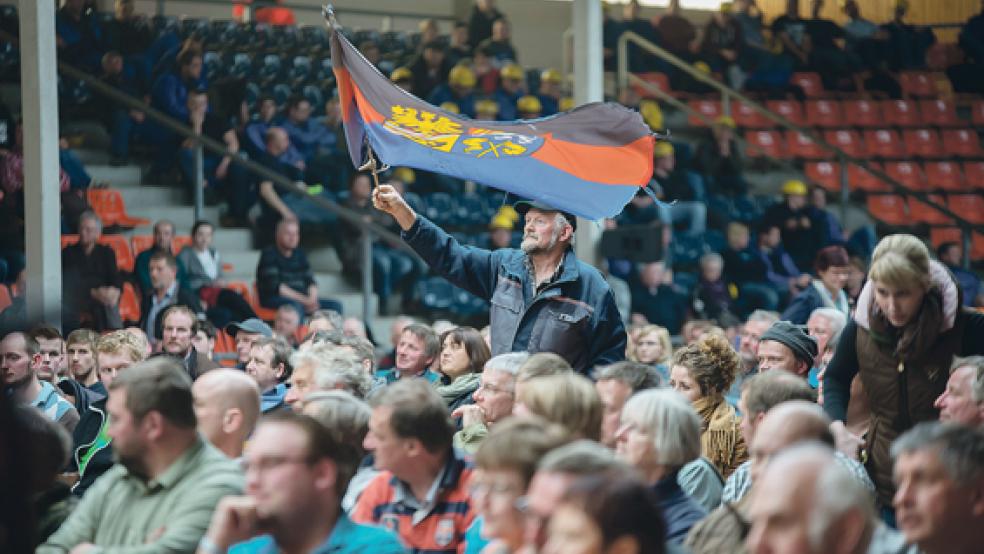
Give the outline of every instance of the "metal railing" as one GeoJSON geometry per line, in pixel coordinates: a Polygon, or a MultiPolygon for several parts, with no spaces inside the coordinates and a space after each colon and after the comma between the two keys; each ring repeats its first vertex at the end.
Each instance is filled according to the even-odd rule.
{"type": "MultiPolygon", "coordinates": [[[[71,65],[58,61],[57,68],[61,74],[86,83],[91,90],[116,102],[123,108],[141,111],[149,118],[183,138],[190,139],[195,142],[194,211],[196,220],[201,218],[203,210],[203,162],[205,149],[216,155],[229,156],[232,163],[241,165],[250,173],[272,183],[277,189],[303,195],[312,203],[336,216],[342,221],[361,229],[362,279],[361,283],[363,318],[368,325],[373,315],[371,308],[372,286],[372,244],[377,238],[384,241],[390,246],[406,251],[420,261],[419,257],[398,235],[375,223],[364,220],[362,215],[323,197],[309,194],[306,183],[291,181],[279,173],[249,159],[227,150],[226,145],[193,131],[190,126],[150,106],[139,99],[123,92],[98,78],[71,65]]],[[[0,40],[19,45],[18,39],[5,31],[0,31],[0,40]]]]}
{"type": "MultiPolygon", "coordinates": [[[[380,17],[379,29],[384,32],[392,29],[393,19],[410,19],[416,21],[424,19],[433,19],[441,21],[454,22],[457,18],[447,15],[406,11],[408,12],[397,12],[367,8],[355,8],[345,7],[343,12],[347,15],[359,16],[380,17]]],[[[235,5],[242,5],[244,12],[244,21],[252,21],[254,7],[250,4],[228,0],[157,0],[156,7],[156,15],[164,16],[167,5],[180,4],[188,4],[197,6],[206,5],[222,6],[231,10],[235,5]]],[[[288,3],[280,3],[276,6],[290,9],[299,12],[309,12],[319,14],[319,19],[323,7],[319,4],[288,3]]]]}
{"type": "MultiPolygon", "coordinates": [[[[840,166],[840,198],[843,210],[848,203],[851,191],[848,176],[848,164],[858,166],[890,186],[896,193],[916,198],[952,219],[961,231],[965,266],[969,265],[973,231],[984,232],[984,226],[975,224],[958,215],[943,204],[935,202],[930,193],[923,191],[913,191],[880,169],[869,164],[867,160],[855,157],[825,140],[811,128],[801,126],[780,115],[773,112],[735,89],[731,88],[689,64],[673,54],[631,31],[625,31],[619,38],[617,44],[617,85],[619,90],[624,90],[631,83],[649,85],[645,88],[675,106],[706,121],[706,117],[664,91],[655,92],[659,88],[630,73],[628,66],[628,47],[630,43],[671,64],[699,82],[712,88],[721,94],[722,113],[729,114],[732,99],[739,101],[778,126],[800,133],[821,148],[833,154],[840,166]]],[[[783,166],[782,161],[763,152],[764,156],[783,166]]]]}

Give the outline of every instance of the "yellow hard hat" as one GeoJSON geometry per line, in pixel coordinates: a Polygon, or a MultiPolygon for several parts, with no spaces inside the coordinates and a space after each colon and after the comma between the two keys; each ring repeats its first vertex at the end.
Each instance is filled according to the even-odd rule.
{"type": "Polygon", "coordinates": [[[477,81],[475,74],[471,69],[464,65],[457,65],[449,72],[449,84],[464,87],[474,87],[477,81]]]}
{"type": "Polygon", "coordinates": [[[518,111],[522,113],[540,113],[542,110],[542,106],[540,100],[535,96],[529,94],[518,99],[517,106],[518,111]]]}
{"type": "Polygon", "coordinates": [[[693,64],[695,69],[706,74],[710,74],[711,72],[710,66],[706,62],[698,61],[693,64]]]}
{"type": "Polygon", "coordinates": [[[412,72],[409,68],[405,67],[399,67],[394,69],[390,76],[390,80],[394,82],[411,79],[412,77],[412,72]]]}
{"type": "Polygon", "coordinates": [[[507,214],[501,213],[497,213],[491,220],[489,226],[489,230],[501,229],[512,230],[514,227],[514,222],[507,214]]]}
{"type": "Polygon", "coordinates": [[[796,195],[805,196],[808,192],[808,188],[806,184],[799,180],[788,180],[782,185],[781,191],[783,195],[796,195]]]}
{"type": "Polygon", "coordinates": [[[731,13],[733,10],[733,3],[731,2],[722,2],[719,7],[720,12],[723,13],[731,13]]]}
{"type": "Polygon", "coordinates": [[[460,114],[460,109],[456,102],[448,101],[441,103],[440,108],[448,112],[455,114],[460,114]]]}
{"type": "Polygon", "coordinates": [[[663,120],[663,115],[659,105],[656,101],[649,99],[641,100],[639,110],[644,120],[649,127],[654,130],[664,129],[663,120]]]}
{"type": "Polygon", "coordinates": [[[517,63],[506,63],[500,70],[500,77],[504,79],[523,80],[524,78],[524,71],[517,63]]]}
{"type": "Polygon", "coordinates": [[[567,97],[562,97],[559,101],[558,107],[560,111],[569,111],[575,107],[575,103],[573,97],[565,96],[567,97]]]}
{"type": "Polygon", "coordinates": [[[479,114],[495,115],[498,114],[499,106],[496,101],[489,99],[482,99],[475,102],[475,112],[479,114]]]}
{"type": "Polygon", "coordinates": [[[736,129],[736,123],[734,119],[730,116],[725,115],[721,115],[715,120],[715,124],[727,127],[731,129],[736,129]]]}
{"type": "Polygon", "coordinates": [[[540,76],[541,82],[554,83],[562,83],[563,77],[560,71],[553,68],[549,68],[542,71],[540,76]]]}
{"type": "Polygon", "coordinates": [[[658,158],[663,157],[672,156],[674,153],[674,148],[672,143],[665,141],[657,142],[654,148],[654,156],[658,158]]]}
{"type": "Polygon", "coordinates": [[[499,217],[501,216],[506,218],[514,224],[518,222],[520,218],[518,213],[512,205],[508,204],[503,204],[499,209],[495,217],[499,217]]]}
{"type": "Polygon", "coordinates": [[[399,180],[408,185],[414,183],[416,179],[414,169],[407,167],[398,167],[393,170],[393,177],[399,180]]]}

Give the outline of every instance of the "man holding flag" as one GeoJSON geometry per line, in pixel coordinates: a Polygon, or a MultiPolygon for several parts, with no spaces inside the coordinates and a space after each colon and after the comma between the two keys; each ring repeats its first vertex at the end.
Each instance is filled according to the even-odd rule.
{"type": "Polygon", "coordinates": [[[554,352],[566,359],[576,371],[586,374],[597,365],[605,365],[624,359],[626,334],[610,288],[597,269],[576,259],[572,246],[576,222],[576,217],[538,202],[522,201],[516,203],[515,208],[525,219],[521,249],[501,249],[494,251],[464,247],[440,228],[414,211],[391,185],[381,185],[372,194],[375,207],[393,216],[401,228],[403,238],[432,268],[454,284],[490,302],[492,356],[512,351],[554,352]]]}

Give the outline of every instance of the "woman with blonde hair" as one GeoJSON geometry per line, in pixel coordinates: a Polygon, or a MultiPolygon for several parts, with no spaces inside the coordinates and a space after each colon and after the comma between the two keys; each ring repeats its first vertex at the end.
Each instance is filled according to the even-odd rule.
{"type": "Polygon", "coordinates": [[[667,381],[669,374],[668,364],[673,355],[673,351],[669,332],[666,328],[653,324],[648,324],[639,328],[634,334],[635,339],[632,343],[627,356],[629,360],[650,365],[657,369],[663,378],[667,381]]]}
{"type": "MultiPolygon", "coordinates": [[[[866,391],[870,391],[871,422],[864,446],[867,456],[867,468],[875,484],[884,519],[891,522],[895,518],[890,508],[894,492],[890,446],[896,437],[919,422],[937,419],[939,414],[933,402],[944,391],[953,357],[984,354],[984,315],[962,307],[959,287],[944,265],[930,258],[929,250],[921,240],[911,235],[897,234],[883,238],[873,252],[867,282],[861,291],[853,319],[844,328],[834,355],[824,375],[824,408],[834,421],[832,428],[841,445],[862,442],[845,430],[844,423],[849,406],[851,381],[858,374],[866,391]]],[[[851,448],[849,454],[858,456],[857,448],[851,448]]]]}
{"type": "Polygon", "coordinates": [[[600,440],[603,411],[601,400],[594,385],[589,379],[573,372],[530,379],[518,390],[513,415],[524,415],[535,414],[566,429],[573,437],[590,439],[596,441],[600,440]]]}
{"type": "Polygon", "coordinates": [[[725,479],[747,458],[747,451],[740,430],[740,419],[731,405],[723,399],[741,368],[741,359],[726,338],[717,334],[706,334],[696,341],[678,350],[674,355],[670,372],[670,386],[691,402],[701,419],[701,454],[710,461],[725,479]]]}

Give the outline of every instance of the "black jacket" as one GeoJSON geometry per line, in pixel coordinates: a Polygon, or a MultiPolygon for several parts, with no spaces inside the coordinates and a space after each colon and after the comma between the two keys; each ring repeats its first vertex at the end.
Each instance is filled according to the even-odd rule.
{"type": "MultiPolygon", "coordinates": [[[[190,307],[198,316],[204,315],[199,298],[192,292],[181,287],[179,282],[176,292],[175,300],[170,306],[183,305],[190,307]]],[[[138,326],[143,330],[146,330],[147,319],[152,306],[152,293],[144,296],[141,301],[141,318],[138,326]]],[[[159,311],[155,319],[154,332],[155,338],[160,339],[162,336],[162,323],[163,315],[167,308],[165,308],[159,311]]]]}

